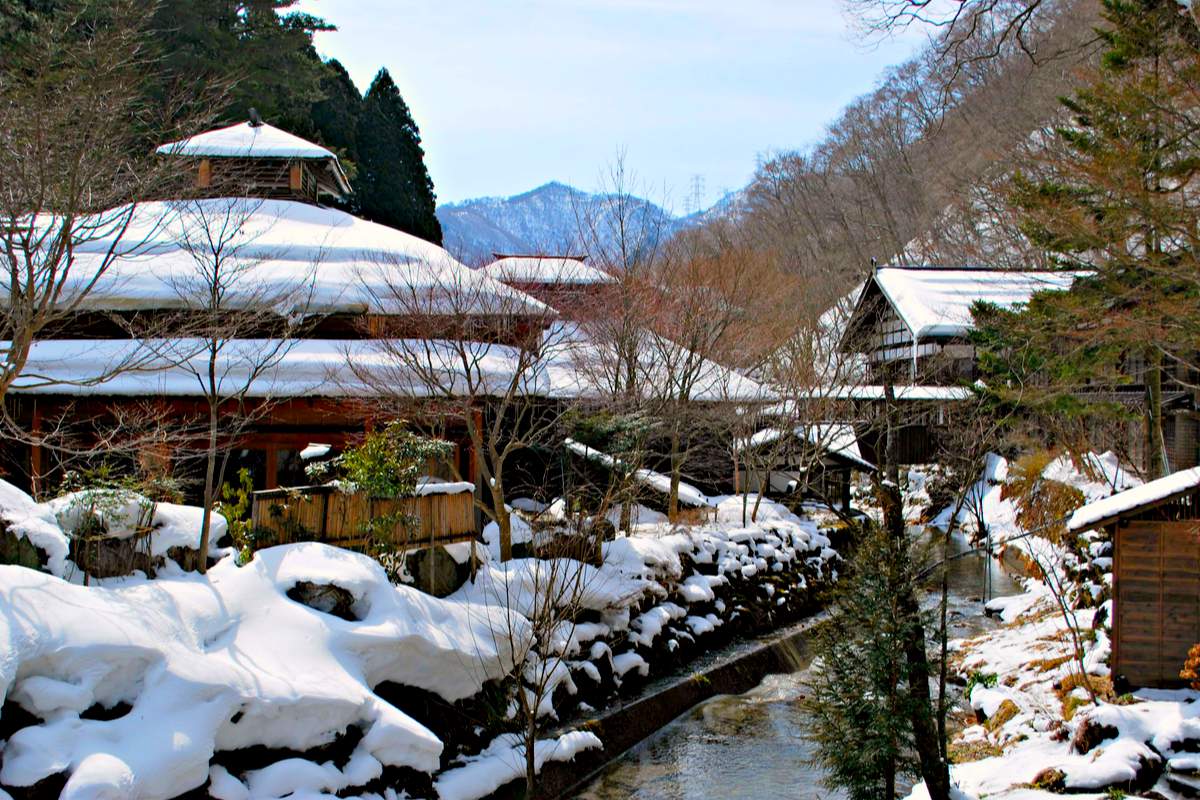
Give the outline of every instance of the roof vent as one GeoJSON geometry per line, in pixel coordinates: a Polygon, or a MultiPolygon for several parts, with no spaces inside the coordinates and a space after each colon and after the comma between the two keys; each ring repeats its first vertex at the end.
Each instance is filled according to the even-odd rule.
{"type": "Polygon", "coordinates": [[[249,125],[254,128],[261,127],[264,123],[259,113],[255,108],[251,107],[249,110],[249,125]]]}

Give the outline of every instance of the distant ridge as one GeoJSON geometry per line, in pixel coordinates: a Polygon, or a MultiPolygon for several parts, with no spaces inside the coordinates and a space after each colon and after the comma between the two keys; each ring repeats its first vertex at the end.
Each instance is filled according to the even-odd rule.
{"type": "MultiPolygon", "coordinates": [[[[587,248],[578,235],[577,213],[595,208],[605,200],[605,195],[588,193],[555,180],[527,192],[507,197],[485,197],[439,206],[436,214],[442,226],[445,246],[450,252],[469,265],[476,266],[490,261],[493,253],[586,253],[587,248]]],[[[647,200],[638,200],[651,220],[662,224],[666,233],[671,234],[692,224],[729,213],[735,208],[740,193],[733,193],[724,197],[711,208],[684,216],[676,215],[647,200]]]]}

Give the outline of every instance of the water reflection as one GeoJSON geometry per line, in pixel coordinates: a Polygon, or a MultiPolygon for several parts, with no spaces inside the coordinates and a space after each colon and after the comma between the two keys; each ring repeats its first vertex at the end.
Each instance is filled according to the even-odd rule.
{"type": "Polygon", "coordinates": [[[595,800],[634,798],[641,800],[691,800],[701,798],[775,798],[795,800],[832,800],[845,796],[822,786],[820,771],[806,763],[812,752],[804,733],[804,720],[799,701],[803,698],[802,673],[768,677],[761,685],[742,695],[716,698],[697,707],[614,763],[580,797],[595,800]]]}

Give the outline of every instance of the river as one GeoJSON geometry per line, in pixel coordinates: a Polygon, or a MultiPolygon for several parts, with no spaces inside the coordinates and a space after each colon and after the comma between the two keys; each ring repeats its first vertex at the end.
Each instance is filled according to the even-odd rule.
{"type": "MultiPolygon", "coordinates": [[[[802,704],[808,663],[802,656],[796,673],[768,676],[759,686],[741,695],[716,697],[694,708],[613,762],[578,796],[587,800],[701,800],[705,798],[771,798],[775,800],[833,800],[845,796],[822,786],[822,771],[809,763],[813,750],[807,736],[802,704]]],[[[982,595],[990,578],[991,597],[1020,592],[1020,585],[993,560],[972,554],[950,562],[950,637],[964,637],[980,632],[995,624],[982,613],[982,595]]],[[[968,546],[959,538],[954,545],[961,552],[968,546]]],[[[927,599],[934,604],[938,596],[932,591],[927,599]]]]}

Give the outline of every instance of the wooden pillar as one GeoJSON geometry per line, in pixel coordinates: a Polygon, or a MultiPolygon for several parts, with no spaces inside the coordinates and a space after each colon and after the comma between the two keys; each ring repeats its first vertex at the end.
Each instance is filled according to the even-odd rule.
{"type": "Polygon", "coordinates": [[[197,186],[200,188],[210,188],[212,180],[212,167],[210,159],[202,159],[199,164],[197,176],[197,186]]]}
{"type": "Polygon", "coordinates": [[[293,162],[290,166],[289,173],[289,189],[295,192],[303,192],[303,167],[301,163],[297,162],[293,162]]]}

